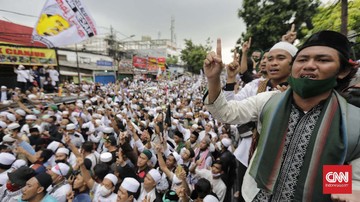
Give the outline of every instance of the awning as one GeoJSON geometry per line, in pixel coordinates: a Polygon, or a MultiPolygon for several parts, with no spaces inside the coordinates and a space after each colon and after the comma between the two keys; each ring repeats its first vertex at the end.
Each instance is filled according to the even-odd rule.
{"type": "MultiPolygon", "coordinates": [[[[69,76],[78,76],[78,72],[67,71],[65,70],[60,70],[60,75],[69,76]]],[[[81,76],[91,77],[94,76],[90,74],[80,73],[81,76]]]]}

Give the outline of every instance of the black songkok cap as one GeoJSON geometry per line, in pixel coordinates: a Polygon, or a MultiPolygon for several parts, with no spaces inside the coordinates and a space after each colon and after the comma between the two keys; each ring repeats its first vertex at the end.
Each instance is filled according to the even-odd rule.
{"type": "Polygon", "coordinates": [[[346,36],[338,32],[325,30],[326,31],[321,31],[314,34],[308,38],[305,42],[299,49],[297,53],[298,53],[303,49],[312,46],[325,46],[333,48],[340,52],[348,61],[350,57],[350,55],[351,45],[349,41],[346,36]]]}

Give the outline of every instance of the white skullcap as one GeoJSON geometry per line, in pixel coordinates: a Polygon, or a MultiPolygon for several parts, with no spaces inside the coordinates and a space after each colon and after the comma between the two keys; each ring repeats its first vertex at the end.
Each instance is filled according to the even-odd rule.
{"type": "Polygon", "coordinates": [[[0,122],[0,127],[4,129],[8,126],[7,125],[5,122],[1,121],[0,122]]]}
{"type": "Polygon", "coordinates": [[[108,179],[112,182],[115,187],[116,183],[117,185],[118,179],[115,175],[110,173],[111,174],[107,174],[104,178],[104,179],[108,179]]]}
{"type": "Polygon", "coordinates": [[[16,120],[16,118],[14,114],[8,113],[6,116],[8,120],[12,121],[10,122],[15,122],[16,120]]]}
{"type": "Polygon", "coordinates": [[[230,138],[223,138],[221,141],[221,143],[225,146],[223,147],[227,147],[226,148],[230,146],[232,142],[230,138]]]}
{"type": "Polygon", "coordinates": [[[287,42],[284,42],[282,41],[277,43],[269,50],[271,51],[277,49],[285,50],[286,51],[293,57],[295,56],[298,50],[295,46],[287,42]]]}
{"type": "Polygon", "coordinates": [[[5,142],[12,143],[16,141],[16,139],[12,138],[10,134],[8,134],[3,137],[3,142],[5,142]]]}
{"type": "Polygon", "coordinates": [[[105,152],[101,154],[100,157],[100,161],[106,163],[111,161],[112,159],[112,154],[109,152],[105,152]]]}
{"type": "Polygon", "coordinates": [[[21,109],[18,109],[14,112],[22,116],[25,116],[26,114],[26,112],[25,111],[21,109]]]}
{"type": "Polygon", "coordinates": [[[56,154],[66,154],[68,157],[69,153],[69,150],[66,148],[59,148],[56,150],[56,154]]]}
{"type": "Polygon", "coordinates": [[[32,94],[28,95],[28,98],[31,99],[36,99],[38,97],[36,95],[32,94]]]}
{"type": "Polygon", "coordinates": [[[16,157],[12,154],[4,152],[0,153],[1,158],[0,159],[0,164],[5,165],[9,165],[13,164],[16,159],[16,157]]]}
{"type": "Polygon", "coordinates": [[[1,86],[1,89],[7,89],[7,87],[5,86],[1,86]]]}
{"type": "Polygon", "coordinates": [[[22,70],[26,68],[24,66],[20,64],[18,67],[18,69],[22,69],[22,70]]]}
{"type": "Polygon", "coordinates": [[[110,133],[114,132],[114,129],[111,127],[104,127],[103,129],[103,133],[109,134],[110,133]]]}
{"type": "Polygon", "coordinates": [[[158,170],[154,169],[151,169],[148,173],[153,179],[154,180],[156,184],[160,181],[161,177],[161,176],[158,170]]]}
{"type": "Polygon", "coordinates": [[[0,116],[5,117],[6,117],[9,112],[3,111],[4,112],[0,112],[0,116]]]}
{"type": "Polygon", "coordinates": [[[137,192],[140,186],[140,184],[137,180],[133,178],[127,177],[126,179],[125,177],[121,185],[121,187],[122,187],[126,190],[130,192],[135,193],[137,192]]]}
{"type": "Polygon", "coordinates": [[[203,202],[219,202],[219,201],[215,196],[211,195],[206,195],[206,196],[203,200],[203,202]]]}
{"type": "Polygon", "coordinates": [[[91,99],[90,97],[90,101],[94,102],[98,100],[97,99],[96,97],[92,97],[91,99]]]}
{"type": "Polygon", "coordinates": [[[35,120],[38,118],[34,115],[26,115],[25,119],[28,120],[35,120]]]}
{"type": "Polygon", "coordinates": [[[211,122],[206,123],[209,124],[213,129],[214,125],[212,122],[211,122]]]}
{"type": "Polygon", "coordinates": [[[70,168],[67,164],[63,163],[59,163],[57,164],[51,168],[51,171],[58,175],[62,176],[66,176],[70,170],[70,168]]]}
{"type": "Polygon", "coordinates": [[[76,128],[75,124],[69,123],[71,124],[67,124],[66,126],[66,130],[74,130],[76,128]]]}
{"type": "Polygon", "coordinates": [[[210,113],[207,111],[203,113],[204,115],[209,116],[210,116],[210,113]]]}
{"type": "Polygon", "coordinates": [[[60,142],[54,141],[52,141],[47,147],[47,149],[49,149],[53,151],[54,152],[59,148],[60,144],[60,142]]]}
{"type": "Polygon", "coordinates": [[[7,127],[9,130],[13,130],[20,127],[21,126],[17,123],[12,123],[7,126],[7,127]]]}
{"type": "Polygon", "coordinates": [[[87,100],[86,99],[85,104],[91,104],[93,103],[89,100],[87,100]]]}
{"type": "Polygon", "coordinates": [[[212,139],[217,137],[218,135],[214,132],[210,131],[212,132],[209,132],[209,136],[210,135],[212,139]]]}
{"type": "Polygon", "coordinates": [[[186,115],[189,116],[193,116],[193,113],[191,112],[187,112],[186,115]]]}
{"type": "Polygon", "coordinates": [[[146,121],[140,121],[146,128],[147,125],[146,121]]]}
{"type": "Polygon", "coordinates": [[[193,124],[192,127],[194,129],[198,129],[199,126],[197,124],[193,124]]]}
{"type": "Polygon", "coordinates": [[[101,125],[101,123],[102,123],[100,119],[96,119],[95,122],[97,125],[101,125]]]}
{"type": "Polygon", "coordinates": [[[12,164],[12,168],[17,169],[21,167],[22,166],[28,165],[26,164],[28,163],[24,160],[22,159],[18,159],[12,164]]]}
{"type": "Polygon", "coordinates": [[[36,128],[39,132],[40,133],[44,132],[43,131],[42,129],[39,125],[35,125],[31,128],[36,128]]]}
{"type": "Polygon", "coordinates": [[[172,154],[174,157],[176,161],[176,162],[180,162],[178,161],[182,158],[181,157],[175,150],[173,153],[172,151],[172,154]]]}
{"type": "Polygon", "coordinates": [[[64,111],[63,110],[62,115],[68,115],[69,113],[69,111],[64,111]]]}
{"type": "Polygon", "coordinates": [[[99,114],[95,113],[91,116],[96,119],[101,119],[103,117],[99,114]]]}
{"type": "Polygon", "coordinates": [[[78,112],[72,112],[71,116],[75,117],[79,117],[80,115],[80,113],[78,112]]]}
{"type": "Polygon", "coordinates": [[[150,161],[153,166],[154,168],[158,160],[156,156],[153,152],[151,152],[152,154],[151,159],[150,157],[150,161]]]}
{"type": "Polygon", "coordinates": [[[83,108],[83,104],[81,103],[76,103],[76,106],[79,108],[83,108]]]}

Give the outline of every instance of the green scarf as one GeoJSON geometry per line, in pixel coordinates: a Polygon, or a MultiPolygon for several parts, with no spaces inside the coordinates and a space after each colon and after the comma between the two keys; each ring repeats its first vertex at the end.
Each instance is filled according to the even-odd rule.
{"type": "MultiPolygon", "coordinates": [[[[319,118],[312,133],[298,180],[295,192],[295,201],[330,201],[330,195],[323,195],[322,192],[322,165],[342,165],[345,160],[347,144],[345,134],[340,124],[343,122],[338,98],[334,92],[326,101],[319,118]]],[[[261,116],[262,126],[259,143],[256,154],[253,160],[250,170],[250,174],[256,181],[258,188],[266,190],[272,193],[276,186],[277,180],[282,163],[281,161],[285,144],[285,139],[287,132],[292,100],[292,90],[288,89],[286,92],[276,95],[270,99],[264,108],[261,116]]]]}

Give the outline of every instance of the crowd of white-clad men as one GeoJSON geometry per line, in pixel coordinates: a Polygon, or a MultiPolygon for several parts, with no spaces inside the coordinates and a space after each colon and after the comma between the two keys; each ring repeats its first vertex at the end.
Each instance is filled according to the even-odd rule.
{"type": "MultiPolygon", "coordinates": [[[[27,98],[36,103],[33,108],[23,104],[20,98],[13,95],[13,101],[18,103],[19,108],[10,108],[0,113],[0,186],[0,201],[163,201],[187,201],[200,199],[204,201],[231,201],[236,199],[239,187],[236,183],[236,165],[247,153],[235,148],[240,140],[236,126],[220,123],[214,120],[203,105],[202,99],[205,83],[203,76],[184,75],[170,79],[164,78],[158,81],[145,80],[138,77],[134,79],[125,79],[114,84],[101,85],[83,82],[79,88],[72,84],[64,84],[64,90],[70,95],[86,96],[86,99],[68,103],[41,105],[36,99],[40,96],[27,98]]],[[[35,95],[42,93],[36,89],[35,95]]]]}

